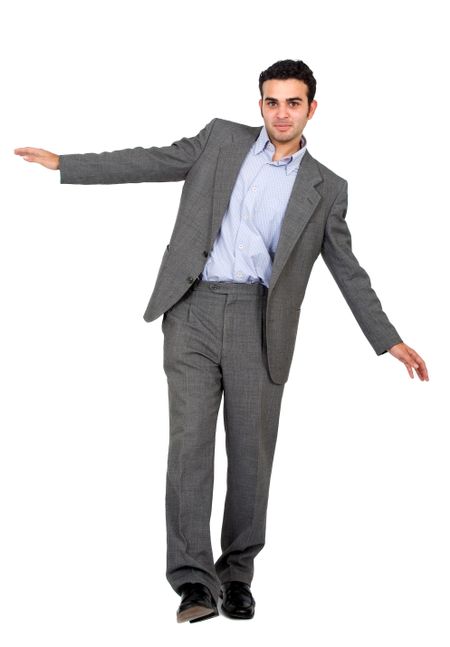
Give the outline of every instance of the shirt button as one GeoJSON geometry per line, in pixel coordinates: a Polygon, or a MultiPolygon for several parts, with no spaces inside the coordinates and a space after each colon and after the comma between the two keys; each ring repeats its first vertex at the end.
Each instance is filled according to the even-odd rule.
{"type": "Polygon", "coordinates": [[[239,249],[243,249],[243,245],[241,244],[239,244],[239,249]]]}
{"type": "Polygon", "coordinates": [[[243,274],[241,271],[238,271],[236,275],[236,276],[240,278],[241,276],[242,278],[243,274]]]}
{"type": "Polygon", "coordinates": [[[253,186],[252,187],[252,191],[254,191],[254,193],[257,189],[257,186],[255,185],[253,186]]]}

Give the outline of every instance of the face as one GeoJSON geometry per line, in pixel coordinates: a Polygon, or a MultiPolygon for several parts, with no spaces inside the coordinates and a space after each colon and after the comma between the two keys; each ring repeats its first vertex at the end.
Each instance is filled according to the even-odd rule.
{"type": "Polygon", "coordinates": [[[308,120],[312,118],[318,103],[314,99],[308,108],[307,92],[308,88],[305,82],[295,79],[271,79],[264,82],[262,87],[263,97],[259,102],[261,112],[268,135],[274,145],[291,143],[300,145],[301,135],[308,120]]]}

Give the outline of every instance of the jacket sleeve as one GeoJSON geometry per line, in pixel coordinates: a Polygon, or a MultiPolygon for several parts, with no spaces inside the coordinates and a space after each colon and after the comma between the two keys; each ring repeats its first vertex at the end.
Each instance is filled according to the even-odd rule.
{"type": "Polygon", "coordinates": [[[352,250],[351,235],[345,219],[347,211],[348,197],[348,182],[344,179],[342,186],[332,206],[327,219],[322,245],[321,254],[325,262],[364,334],[372,346],[377,355],[384,354],[391,346],[403,342],[398,333],[382,309],[381,303],[371,285],[369,275],[360,265],[352,250]]]}
{"type": "Polygon", "coordinates": [[[109,184],[176,181],[184,180],[187,174],[204,149],[214,126],[215,118],[195,136],[188,138],[184,137],[168,146],[147,148],[139,147],[100,153],[68,154],[59,156],[60,184],[109,184]]]}

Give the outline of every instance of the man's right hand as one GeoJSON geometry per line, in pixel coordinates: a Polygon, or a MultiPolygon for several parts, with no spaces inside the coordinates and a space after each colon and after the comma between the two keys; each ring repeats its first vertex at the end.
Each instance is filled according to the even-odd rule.
{"type": "Polygon", "coordinates": [[[59,169],[59,155],[43,149],[30,147],[26,147],[22,148],[17,148],[13,151],[16,155],[20,155],[25,160],[29,162],[36,162],[51,170],[55,170],[59,169]]]}

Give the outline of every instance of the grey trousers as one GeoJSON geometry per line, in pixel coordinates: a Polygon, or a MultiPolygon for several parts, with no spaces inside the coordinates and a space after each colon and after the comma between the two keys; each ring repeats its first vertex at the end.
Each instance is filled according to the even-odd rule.
{"type": "Polygon", "coordinates": [[[254,558],[264,546],[269,487],[284,385],[273,384],[268,374],[265,341],[263,332],[267,289],[261,282],[252,284],[203,281],[197,279],[190,290],[164,314],[161,326],[164,336],[164,370],[167,377],[170,426],[166,489],[167,553],[167,579],[176,593],[184,582],[200,582],[208,586],[217,603],[221,582],[237,580],[251,584],[254,572],[254,558]],[[214,474],[215,433],[222,392],[227,459],[227,486],[221,535],[222,554],[214,561],[211,542],[210,527],[214,474]]]}

